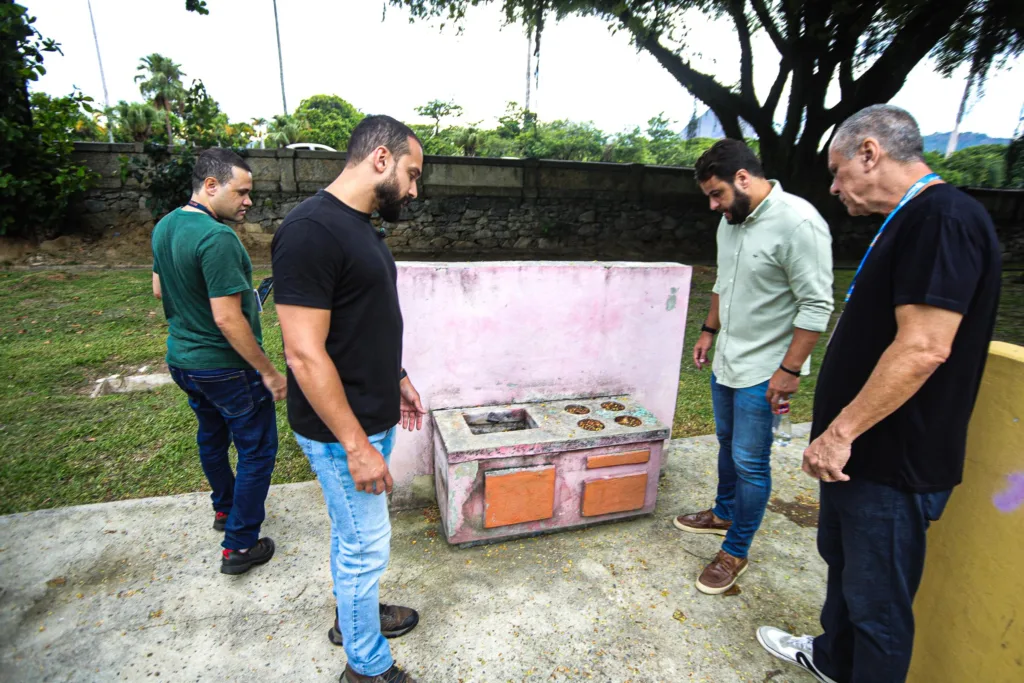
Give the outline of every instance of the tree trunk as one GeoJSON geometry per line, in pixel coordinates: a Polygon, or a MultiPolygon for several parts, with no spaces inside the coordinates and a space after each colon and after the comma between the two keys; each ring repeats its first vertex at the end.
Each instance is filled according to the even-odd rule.
{"type": "Polygon", "coordinates": [[[969,77],[966,84],[959,108],[954,128],[950,136],[945,153],[945,158],[957,151],[958,140],[961,123],[965,113],[966,107],[975,78],[973,71],[969,77]]]}
{"type": "Polygon", "coordinates": [[[166,129],[168,141],[168,146],[173,147],[174,143],[171,126],[170,118],[171,114],[169,104],[166,100],[165,102],[165,119],[166,129]]]}

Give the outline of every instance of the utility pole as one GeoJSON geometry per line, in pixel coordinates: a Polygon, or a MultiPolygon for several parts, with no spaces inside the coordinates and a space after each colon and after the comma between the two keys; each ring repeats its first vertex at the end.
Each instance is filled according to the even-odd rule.
{"type": "Polygon", "coordinates": [[[964,92],[958,112],[954,128],[950,136],[945,154],[946,158],[957,151],[957,147],[960,130],[960,126],[966,110],[971,90],[975,81],[975,74],[973,68],[966,83],[964,92]]]}
{"type": "Polygon", "coordinates": [[[281,46],[277,7],[276,0],[273,0],[273,6],[279,59],[279,64],[281,87],[282,100],[284,113],[287,117],[288,111],[285,92],[285,86],[283,70],[283,60],[281,46]]]}
{"type": "Polygon", "coordinates": [[[532,66],[533,38],[533,30],[531,26],[528,30],[528,48],[527,59],[526,78],[525,111],[529,111],[530,109],[532,66]]]}
{"type": "Polygon", "coordinates": [[[110,143],[114,142],[112,127],[109,114],[110,105],[108,93],[98,40],[91,4],[91,0],[87,0],[88,7],[99,67],[104,98],[105,112],[107,119],[107,125],[108,139],[110,143]]]}

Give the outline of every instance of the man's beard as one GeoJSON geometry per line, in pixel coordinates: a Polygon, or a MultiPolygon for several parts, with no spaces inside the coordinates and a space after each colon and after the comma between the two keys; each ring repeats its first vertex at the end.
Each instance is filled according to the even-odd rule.
{"type": "Polygon", "coordinates": [[[743,223],[749,216],[751,212],[751,200],[749,195],[734,187],[734,201],[727,211],[731,214],[731,219],[727,219],[728,224],[737,225],[743,223]]]}
{"type": "Polygon", "coordinates": [[[406,198],[401,195],[397,175],[397,165],[393,170],[391,176],[377,185],[374,190],[378,205],[377,210],[381,218],[388,223],[395,223],[399,220],[406,198]]]}

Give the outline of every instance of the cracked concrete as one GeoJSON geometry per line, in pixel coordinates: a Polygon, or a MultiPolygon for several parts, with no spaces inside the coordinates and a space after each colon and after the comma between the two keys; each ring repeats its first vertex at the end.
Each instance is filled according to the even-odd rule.
{"type": "MultiPolygon", "coordinates": [[[[713,500],[717,449],[712,436],[671,442],[655,515],[586,529],[463,550],[445,544],[435,509],[405,511],[393,514],[393,560],[382,585],[382,600],[419,608],[422,622],[410,635],[391,641],[396,659],[424,682],[556,681],[675,682],[679,681],[795,683],[812,680],[762,652],[753,630],[765,622],[813,634],[824,589],[824,566],[814,550],[816,486],[798,470],[802,439],[773,457],[774,502],[757,537],[739,595],[711,597],[696,592],[693,580],[719,548],[721,537],[683,534],[670,525],[672,515],[706,508],[713,500]]],[[[277,541],[277,556],[268,564],[236,578],[219,574],[219,536],[213,529],[208,496],[202,493],[26,513],[0,518],[0,679],[7,681],[335,681],[344,667],[345,654],[326,640],[334,609],[328,565],[328,520],[316,482],[272,487],[264,532],[277,541]]]]}

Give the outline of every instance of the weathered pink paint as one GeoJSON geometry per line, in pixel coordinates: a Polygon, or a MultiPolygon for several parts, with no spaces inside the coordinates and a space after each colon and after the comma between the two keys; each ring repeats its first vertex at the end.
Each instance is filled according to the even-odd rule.
{"type": "Polygon", "coordinates": [[[461,409],[436,411],[432,414],[435,430],[434,462],[438,502],[446,538],[452,544],[479,543],[571,528],[651,513],[655,507],[663,444],[670,434],[670,429],[629,396],[610,397],[625,408],[620,411],[603,410],[599,404],[606,399],[561,401],[493,407],[493,414],[528,412],[532,428],[515,431],[474,435],[467,424],[466,415],[486,415],[486,411],[461,409]],[[554,515],[539,520],[489,528],[485,528],[486,500],[486,480],[488,473],[507,472],[553,465],[555,471],[554,515]],[[633,474],[647,474],[646,487],[641,505],[634,509],[593,516],[583,516],[583,501],[586,483],[633,474]],[[590,457],[639,451],[650,451],[648,462],[587,469],[590,457]],[[605,427],[599,431],[588,431],[577,426],[582,419],[600,421],[605,427]],[[616,424],[615,418],[624,415],[635,416],[641,424],[635,427],[616,424]],[[567,404],[582,404],[591,412],[576,416],[565,410],[567,404]]]}
{"type": "MultiPolygon", "coordinates": [[[[628,394],[648,408],[662,423],[673,424],[691,274],[690,266],[666,263],[532,262],[416,263],[399,263],[399,294],[405,320],[404,363],[428,410],[628,394]]],[[[400,434],[390,467],[396,483],[393,505],[416,504],[411,486],[416,475],[433,475],[434,427],[426,423],[422,432],[400,434]]]]}

